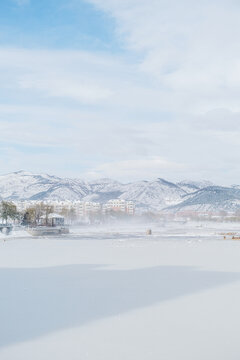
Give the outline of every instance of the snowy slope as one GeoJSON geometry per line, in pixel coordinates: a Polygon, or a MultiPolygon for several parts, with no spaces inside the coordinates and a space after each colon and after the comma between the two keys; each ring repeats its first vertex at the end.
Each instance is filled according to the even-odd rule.
{"type": "Polygon", "coordinates": [[[90,190],[87,184],[80,180],[68,179],[64,179],[54,176],[43,174],[35,174],[23,171],[20,171],[9,174],[0,176],[0,195],[5,199],[10,200],[20,200],[29,199],[33,200],[50,199],[63,200],[67,199],[71,200],[78,199],[88,194],[90,190]]]}
{"type": "Polygon", "coordinates": [[[117,181],[109,179],[103,178],[105,179],[100,179],[88,182],[88,184],[90,189],[90,193],[83,198],[86,201],[93,201],[97,202],[104,203],[111,199],[118,198],[123,194],[125,187],[126,186],[117,181]]]}
{"type": "Polygon", "coordinates": [[[132,200],[136,202],[141,208],[149,208],[157,210],[171,205],[179,203],[182,199],[182,196],[186,194],[186,192],[178,186],[173,183],[166,181],[160,178],[155,181],[143,181],[130,184],[125,187],[125,192],[119,197],[126,200],[132,200]]]}
{"type": "Polygon", "coordinates": [[[125,184],[109,179],[101,179],[87,182],[77,179],[65,179],[53,176],[38,174],[34,174],[21,171],[1,176],[0,177],[0,195],[5,199],[12,199],[19,200],[23,199],[40,200],[46,199],[53,200],[83,200],[105,202],[113,198],[118,198],[135,201],[137,205],[146,208],[158,209],[181,202],[181,197],[186,194],[186,191],[177,185],[160,178],[155,181],[142,181],[125,184]]]}
{"type": "Polygon", "coordinates": [[[238,186],[227,187],[215,186],[211,183],[207,181],[196,181],[186,180],[176,183],[170,182],[160,178],[153,181],[140,181],[124,184],[114,180],[108,179],[100,179],[92,181],[85,181],[78,179],[62,178],[45,174],[36,174],[23,171],[20,171],[0,176],[0,198],[8,200],[76,200],[94,201],[104,203],[113,198],[117,198],[134,201],[138,209],[144,210],[158,210],[167,209],[171,211],[188,210],[237,210],[240,206],[240,191],[238,186]]]}
{"type": "Polygon", "coordinates": [[[60,179],[54,176],[34,174],[28,172],[20,171],[0,176],[0,192],[1,196],[5,199],[29,199],[37,193],[43,192],[43,193],[47,191],[52,186],[56,185],[60,179]]]}
{"type": "Polygon", "coordinates": [[[214,186],[214,184],[209,181],[204,180],[200,181],[184,180],[182,181],[177,183],[177,185],[187,192],[187,193],[191,193],[198,190],[211,186],[214,186]]]}
{"type": "Polygon", "coordinates": [[[183,210],[202,211],[217,211],[222,210],[231,211],[236,210],[240,208],[240,190],[236,188],[230,188],[218,186],[210,186],[199,190],[191,194],[186,195],[183,199],[185,199],[180,203],[167,209],[177,211],[183,210]]]}

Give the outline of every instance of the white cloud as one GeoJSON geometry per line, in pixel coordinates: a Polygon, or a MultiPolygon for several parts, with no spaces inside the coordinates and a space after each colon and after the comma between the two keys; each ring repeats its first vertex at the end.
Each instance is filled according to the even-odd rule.
{"type": "Polygon", "coordinates": [[[203,112],[220,107],[225,107],[234,111],[240,111],[238,100],[239,96],[240,62],[240,50],[238,45],[240,33],[239,22],[239,2],[226,0],[200,1],[185,0],[181,1],[173,0],[89,0],[89,1],[110,14],[116,21],[118,33],[125,47],[141,55],[142,59],[139,65],[139,71],[152,75],[162,89],[164,100],[169,108],[172,99],[172,107],[178,111],[203,112]]]}
{"type": "Polygon", "coordinates": [[[179,170],[183,170],[185,166],[183,164],[171,162],[164,159],[158,156],[152,156],[150,157],[141,158],[133,160],[132,159],[123,161],[104,163],[91,170],[84,174],[86,178],[99,178],[106,177],[118,179],[128,181],[132,180],[151,179],[156,178],[162,176],[165,172],[170,170],[175,172],[179,170]]]}
{"type": "Polygon", "coordinates": [[[96,103],[102,100],[111,98],[112,92],[111,90],[97,84],[91,82],[86,79],[77,78],[72,78],[71,74],[63,76],[61,73],[57,73],[53,74],[52,72],[46,73],[45,71],[44,77],[40,74],[36,74],[26,75],[19,79],[19,86],[23,89],[29,89],[38,91],[44,94],[44,96],[50,97],[69,98],[84,103],[96,103]]]}
{"type": "Polygon", "coordinates": [[[8,76],[8,84],[13,87],[15,91],[18,89],[27,90],[46,97],[54,97],[70,99],[84,103],[97,103],[109,98],[111,98],[112,92],[110,85],[103,81],[100,74],[96,71],[98,67],[105,69],[112,63],[109,58],[101,56],[96,57],[89,53],[65,51],[44,51],[16,49],[0,49],[0,68],[5,70],[8,73],[2,73],[2,78],[8,76]]]}
{"type": "MultiPolygon", "coordinates": [[[[97,6],[110,14],[116,20],[117,32],[127,51],[122,56],[94,52],[46,50],[0,49],[0,141],[10,143],[6,151],[14,155],[14,164],[20,164],[21,168],[37,170],[36,165],[47,171],[78,176],[83,173],[93,177],[113,177],[127,180],[158,177],[185,178],[207,178],[221,184],[220,178],[229,183],[237,182],[240,175],[238,164],[240,160],[240,144],[238,140],[240,135],[240,89],[238,85],[240,78],[240,52],[238,45],[240,30],[238,25],[239,5],[234,1],[208,1],[118,0],[90,0],[97,6]],[[33,148],[41,147],[42,153],[47,146],[57,150],[39,156],[17,149],[26,146],[33,148]]],[[[8,164],[9,157],[2,155],[2,161],[8,164]]]]}

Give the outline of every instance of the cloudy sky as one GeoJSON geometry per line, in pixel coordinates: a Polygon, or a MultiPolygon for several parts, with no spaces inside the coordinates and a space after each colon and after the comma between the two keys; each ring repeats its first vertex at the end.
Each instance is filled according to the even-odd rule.
{"type": "Polygon", "coordinates": [[[91,178],[109,177],[125,181],[163,177],[173,181],[188,178],[195,179],[208,179],[221,184],[240,183],[240,26],[240,2],[235,0],[16,0],[0,0],[0,147],[1,173],[21,170],[49,173],[64,176],[91,178]]]}

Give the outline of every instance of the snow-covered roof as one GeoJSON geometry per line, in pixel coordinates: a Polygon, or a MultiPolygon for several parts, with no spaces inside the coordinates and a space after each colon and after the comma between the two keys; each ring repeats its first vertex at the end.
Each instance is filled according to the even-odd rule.
{"type": "MultiPolygon", "coordinates": [[[[64,216],[61,215],[56,213],[50,213],[47,217],[49,218],[47,219],[58,218],[63,218],[64,220],[64,216]]],[[[45,219],[46,217],[46,215],[41,216],[42,219],[45,219]]]]}
{"type": "Polygon", "coordinates": [[[61,215],[56,213],[52,213],[48,215],[48,218],[63,218],[65,217],[61,215]]]}

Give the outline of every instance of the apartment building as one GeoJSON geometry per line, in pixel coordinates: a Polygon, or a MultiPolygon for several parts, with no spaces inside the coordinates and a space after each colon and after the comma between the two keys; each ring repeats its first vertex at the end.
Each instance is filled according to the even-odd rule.
{"type": "Polygon", "coordinates": [[[65,214],[72,211],[77,218],[82,218],[90,215],[91,214],[107,214],[111,210],[118,212],[125,213],[130,215],[134,215],[135,211],[135,204],[131,201],[127,201],[119,199],[113,199],[104,204],[101,204],[97,202],[90,202],[78,200],[74,201],[67,200],[63,201],[51,200],[43,200],[45,201],[36,200],[14,201],[14,203],[17,207],[18,211],[24,212],[28,208],[36,206],[36,205],[53,207],[53,211],[58,214],[65,214]]]}
{"type": "Polygon", "coordinates": [[[110,210],[118,212],[126,213],[130,215],[134,215],[135,211],[135,206],[133,202],[132,201],[128,201],[121,199],[112,199],[114,200],[109,200],[106,204],[105,211],[110,211],[110,210]]]}

